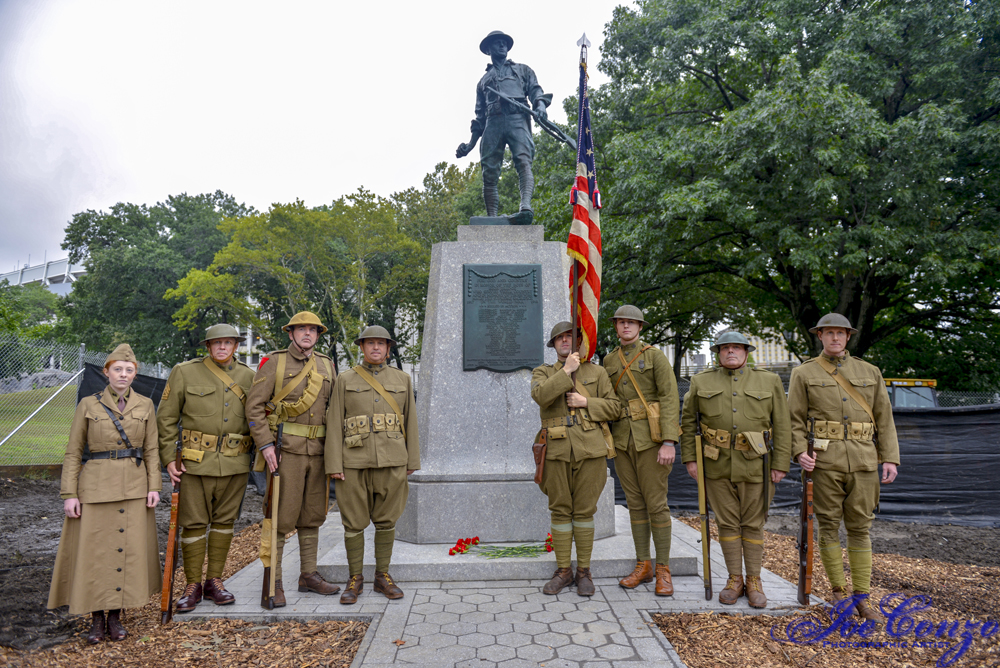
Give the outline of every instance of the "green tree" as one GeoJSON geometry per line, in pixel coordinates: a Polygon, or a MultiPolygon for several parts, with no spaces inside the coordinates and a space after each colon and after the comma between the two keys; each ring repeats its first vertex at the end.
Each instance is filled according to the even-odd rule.
{"type": "Polygon", "coordinates": [[[594,95],[595,126],[604,129],[604,192],[611,207],[608,238],[622,238],[662,267],[664,277],[719,275],[735,279],[755,327],[796,331],[797,352],[816,354],[818,343],[806,330],[827,310],[846,314],[861,332],[851,342],[857,354],[895,344],[897,335],[918,331],[962,337],[996,327],[1000,270],[1000,126],[1000,19],[997,4],[943,0],[819,3],[808,0],[738,1],[640,0],[637,9],[618,8],[607,28],[602,67],[612,80],[594,95]]]}
{"type": "Polygon", "coordinates": [[[164,299],[164,293],[193,268],[204,268],[226,241],[218,227],[223,217],[249,214],[253,210],[220,191],[211,194],[171,196],[153,206],[118,203],[107,212],[90,210],[75,214],[67,227],[62,247],[70,252],[70,262],[84,264],[88,272],[77,281],[64,303],[68,329],[90,347],[109,349],[117,343],[128,342],[142,361],[178,362],[197,354],[203,328],[211,323],[208,319],[192,322],[192,329],[179,331],[170,323],[175,306],[164,299]]]}

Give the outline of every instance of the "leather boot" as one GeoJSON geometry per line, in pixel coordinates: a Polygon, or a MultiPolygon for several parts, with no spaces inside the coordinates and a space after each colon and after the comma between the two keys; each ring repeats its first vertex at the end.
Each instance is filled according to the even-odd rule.
{"type": "Polygon", "coordinates": [[[317,571],[307,574],[300,574],[298,582],[298,592],[311,592],[323,595],[332,595],[340,592],[340,587],[332,584],[327,581],[317,571]]]}
{"type": "Polygon", "coordinates": [[[766,608],[767,600],[762,588],[762,582],[760,576],[747,576],[745,590],[750,607],[757,608],[766,608]]]}
{"type": "Polygon", "coordinates": [[[349,582],[341,595],[340,600],[340,604],[348,605],[356,603],[359,595],[362,593],[364,580],[363,575],[359,574],[350,578],[349,582]]]}
{"type": "Polygon", "coordinates": [[[668,565],[657,564],[655,574],[656,581],[655,588],[655,594],[658,596],[672,596],[674,593],[670,570],[668,565]]]}
{"type": "Polygon", "coordinates": [[[105,616],[103,611],[96,611],[92,613],[92,626],[86,638],[88,644],[94,645],[104,640],[105,636],[105,616]]]}
{"type": "Polygon", "coordinates": [[[202,601],[203,588],[201,583],[189,583],[186,587],[181,598],[177,603],[176,611],[179,613],[185,613],[194,610],[198,603],[202,601]]]}
{"type": "Polygon", "coordinates": [[[622,579],[619,583],[622,588],[633,589],[640,584],[649,582],[654,579],[654,572],[651,559],[644,561],[638,561],[634,570],[631,574],[622,579]]]}
{"type": "Polygon", "coordinates": [[[846,600],[852,597],[847,591],[845,587],[834,586],[832,589],[832,597],[833,599],[832,604],[835,608],[839,602],[846,600]]]}
{"type": "Polygon", "coordinates": [[[403,598],[404,594],[402,590],[395,584],[390,575],[386,572],[376,572],[374,574],[374,582],[373,587],[376,592],[383,593],[388,599],[393,600],[403,598]]]}
{"type": "Polygon", "coordinates": [[[550,595],[557,594],[565,587],[574,583],[574,576],[573,571],[569,568],[557,568],[551,580],[543,586],[543,594],[550,595]]]}
{"type": "Polygon", "coordinates": [[[120,618],[120,610],[109,610],[107,616],[107,630],[110,640],[115,641],[123,640],[127,636],[127,632],[121,623],[120,618]]]}
{"type": "Polygon", "coordinates": [[[867,621],[872,621],[877,623],[882,621],[882,617],[875,609],[870,606],[867,592],[861,592],[855,591],[854,594],[855,609],[859,617],[867,621]]]}
{"type": "Polygon", "coordinates": [[[235,599],[234,595],[227,591],[221,578],[210,578],[205,582],[204,589],[204,598],[211,600],[217,605],[225,605],[234,603],[235,599]]]}
{"type": "Polygon", "coordinates": [[[286,607],[286,600],[283,589],[283,584],[281,580],[275,580],[275,586],[274,607],[277,608],[286,607]]]}
{"type": "Polygon", "coordinates": [[[726,586],[720,593],[718,599],[721,604],[732,605],[736,603],[739,597],[743,595],[745,591],[744,581],[742,575],[734,575],[730,574],[728,578],[726,586]]]}
{"type": "Polygon", "coordinates": [[[595,593],[595,587],[592,578],[590,568],[582,568],[578,567],[576,571],[575,579],[577,587],[577,593],[581,596],[593,596],[595,593]]]}

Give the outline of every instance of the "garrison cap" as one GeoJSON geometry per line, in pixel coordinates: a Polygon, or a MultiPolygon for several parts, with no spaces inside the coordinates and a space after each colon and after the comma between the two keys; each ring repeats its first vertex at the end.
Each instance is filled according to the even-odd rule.
{"type": "Polygon", "coordinates": [[[491,43],[496,39],[502,39],[506,42],[508,51],[512,49],[513,43],[513,39],[508,35],[501,31],[497,30],[489,33],[480,43],[480,51],[488,56],[490,54],[489,49],[491,43]]]}
{"type": "Polygon", "coordinates": [[[365,329],[354,342],[357,345],[361,345],[364,339],[371,338],[377,338],[386,339],[390,345],[396,345],[396,341],[392,339],[388,331],[383,327],[376,325],[372,325],[365,329]]]}
{"type": "Polygon", "coordinates": [[[742,334],[733,330],[729,330],[721,334],[710,348],[713,353],[718,354],[721,346],[728,344],[739,344],[744,345],[748,353],[756,350],[755,346],[751,345],[747,338],[742,334]]]}
{"type": "Polygon", "coordinates": [[[857,334],[858,330],[853,327],[847,317],[838,313],[828,313],[821,318],[817,325],[809,329],[810,333],[817,334],[819,329],[826,328],[843,328],[848,330],[850,334],[857,334]]]}
{"type": "Polygon", "coordinates": [[[299,325],[313,325],[317,326],[319,335],[324,333],[328,330],[322,323],[320,319],[314,313],[307,311],[303,311],[294,315],[290,321],[286,325],[282,327],[283,331],[290,333],[293,327],[299,325]]]}
{"type": "Polygon", "coordinates": [[[547,343],[547,347],[554,348],[554,340],[563,333],[571,332],[573,328],[571,321],[562,321],[554,325],[550,332],[549,339],[547,343]]]}
{"type": "Polygon", "coordinates": [[[134,364],[138,367],[138,362],[134,353],[130,345],[126,343],[122,343],[115,348],[108,356],[104,365],[105,371],[113,362],[118,361],[130,362],[134,364]]]}
{"type": "Polygon", "coordinates": [[[200,343],[207,346],[208,342],[214,339],[225,338],[233,338],[239,343],[245,342],[245,337],[241,336],[237,328],[229,324],[221,323],[207,328],[204,339],[200,343]]]}
{"type": "Polygon", "coordinates": [[[629,319],[639,321],[643,327],[647,327],[649,324],[644,318],[642,310],[635,306],[631,305],[620,306],[612,317],[612,320],[619,319],[629,319]]]}

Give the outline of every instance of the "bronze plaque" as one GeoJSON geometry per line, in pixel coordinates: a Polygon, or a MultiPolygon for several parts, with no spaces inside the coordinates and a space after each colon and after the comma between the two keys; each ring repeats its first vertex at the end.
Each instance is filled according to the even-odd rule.
{"type": "Polygon", "coordinates": [[[509,372],[523,368],[532,369],[544,362],[544,339],[542,317],[541,264],[464,264],[463,269],[463,370],[487,369],[498,372],[509,372]]]}

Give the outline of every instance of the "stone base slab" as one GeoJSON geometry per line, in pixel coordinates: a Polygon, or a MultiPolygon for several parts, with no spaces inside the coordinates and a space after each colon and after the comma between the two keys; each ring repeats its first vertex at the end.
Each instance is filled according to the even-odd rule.
{"type": "MultiPolygon", "coordinates": [[[[390,572],[394,579],[402,583],[439,581],[458,582],[511,580],[547,580],[555,569],[554,553],[535,558],[488,559],[472,554],[450,556],[446,545],[414,544],[396,540],[390,572]]],[[[595,541],[591,569],[595,578],[622,578],[633,570],[635,562],[628,512],[624,507],[615,506],[615,535],[595,541]]],[[[321,575],[330,582],[344,583],[350,578],[342,538],[328,552],[321,555],[318,568],[321,575]]],[[[684,541],[673,540],[671,548],[671,572],[674,577],[701,575],[697,565],[701,554],[684,541]]],[[[374,580],[374,554],[373,549],[374,527],[370,525],[365,533],[365,568],[363,573],[367,584],[374,580]]],[[[343,528],[330,526],[335,519],[332,514],[327,523],[328,531],[338,530],[342,536],[343,528]]],[[[455,539],[477,535],[456,533],[455,539]]],[[[537,534],[531,542],[539,542],[537,534]]]]}

